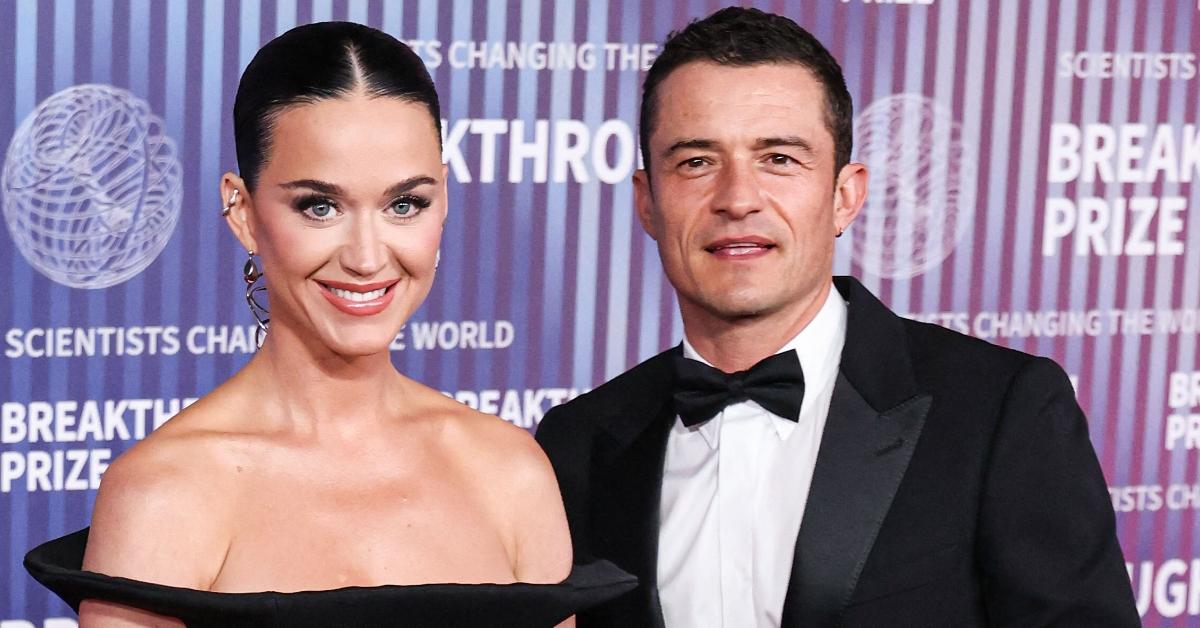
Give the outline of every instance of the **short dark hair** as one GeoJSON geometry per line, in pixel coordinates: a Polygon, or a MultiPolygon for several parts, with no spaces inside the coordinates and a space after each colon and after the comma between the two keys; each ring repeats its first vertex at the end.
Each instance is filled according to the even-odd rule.
{"type": "Polygon", "coordinates": [[[823,86],[825,98],[825,124],[834,141],[834,177],[849,162],[852,146],[853,106],[840,66],[824,46],[810,33],[788,18],[752,8],[727,7],[668,35],[661,52],[651,66],[644,80],[639,123],[639,138],[644,160],[650,160],[649,139],[654,125],[657,108],[656,92],[659,85],[673,70],[692,62],[709,62],[727,66],[748,66],[771,63],[793,63],[808,69],[823,86]]]}
{"type": "Polygon", "coordinates": [[[440,106],[434,84],[422,60],[409,47],[388,34],[360,24],[345,22],[323,22],[296,27],[270,41],[257,52],[244,71],[238,87],[233,110],[234,134],[239,171],[248,189],[254,189],[270,147],[270,135],[279,112],[288,106],[342,97],[360,89],[372,97],[391,97],[425,105],[431,115],[440,147],[441,137],[440,106]]]}

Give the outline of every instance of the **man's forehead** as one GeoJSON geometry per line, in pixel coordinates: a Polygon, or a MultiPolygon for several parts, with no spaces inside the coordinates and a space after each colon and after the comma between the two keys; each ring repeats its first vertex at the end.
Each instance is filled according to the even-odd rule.
{"type": "Polygon", "coordinates": [[[720,106],[741,104],[823,109],[825,90],[810,70],[799,64],[757,64],[745,66],[729,66],[706,62],[691,62],[676,69],[657,86],[654,96],[658,109],[705,105],[720,106]]]}
{"type": "Polygon", "coordinates": [[[742,64],[725,64],[707,60],[697,60],[685,63],[672,70],[659,84],[658,91],[662,93],[679,89],[687,91],[687,85],[699,81],[710,81],[721,82],[733,85],[743,85],[747,88],[756,87],[770,87],[789,90],[822,90],[820,81],[810,69],[801,63],[785,61],[742,64]],[[763,85],[762,79],[769,76],[775,78],[777,82],[763,85]]]}
{"type": "Polygon", "coordinates": [[[825,102],[822,88],[807,69],[797,64],[760,64],[749,66],[723,66],[708,62],[693,62],[680,67],[659,85],[652,142],[661,146],[696,140],[712,143],[763,144],[778,138],[799,138],[814,147],[832,141],[824,122],[825,102]]]}

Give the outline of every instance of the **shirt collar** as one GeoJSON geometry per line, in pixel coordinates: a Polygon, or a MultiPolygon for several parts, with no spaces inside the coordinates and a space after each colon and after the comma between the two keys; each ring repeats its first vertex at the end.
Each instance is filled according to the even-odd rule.
{"type": "MultiPolygon", "coordinates": [[[[796,351],[805,377],[805,390],[800,420],[809,419],[819,391],[836,375],[845,338],[847,315],[847,305],[832,283],[826,300],[814,318],[794,337],[775,353],[796,351]]],[[[676,420],[674,428],[686,431],[698,430],[709,446],[715,449],[719,444],[720,421],[725,417],[723,411],[711,420],[692,428],[684,427],[681,421],[676,420]]],[[[773,415],[752,401],[747,401],[768,417],[779,439],[786,440],[796,428],[798,423],[773,415]]],[[[711,366],[691,345],[685,334],[682,342],[683,356],[711,366]]]]}

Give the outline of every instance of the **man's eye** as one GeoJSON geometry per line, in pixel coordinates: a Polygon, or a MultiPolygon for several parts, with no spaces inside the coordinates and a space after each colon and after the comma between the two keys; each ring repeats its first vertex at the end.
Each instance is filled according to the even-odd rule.
{"type": "Polygon", "coordinates": [[[695,157],[683,161],[681,165],[686,168],[699,168],[705,166],[705,160],[700,157],[695,157]]]}
{"type": "Polygon", "coordinates": [[[777,165],[787,165],[795,161],[790,156],[782,154],[772,154],[769,159],[772,164],[777,165]]]}

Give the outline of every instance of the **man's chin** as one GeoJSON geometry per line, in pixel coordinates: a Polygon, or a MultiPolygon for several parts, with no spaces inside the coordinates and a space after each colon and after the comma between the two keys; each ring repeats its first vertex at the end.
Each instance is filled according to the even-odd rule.
{"type": "Polygon", "coordinates": [[[729,298],[727,294],[725,298],[708,302],[706,308],[710,314],[721,319],[732,322],[742,320],[750,321],[758,319],[768,315],[777,309],[765,299],[749,297],[737,298],[729,298]]]}

